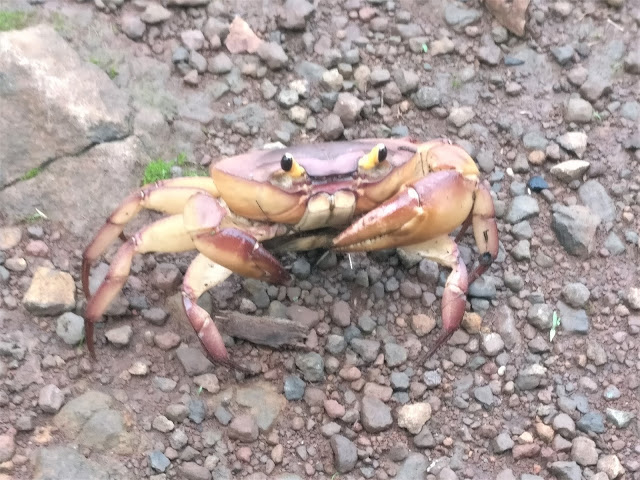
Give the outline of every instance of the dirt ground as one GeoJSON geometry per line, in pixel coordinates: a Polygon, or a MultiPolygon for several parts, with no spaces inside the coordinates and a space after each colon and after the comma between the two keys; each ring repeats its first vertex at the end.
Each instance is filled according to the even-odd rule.
{"type": "MultiPolygon", "coordinates": [[[[45,162],[32,178],[24,177],[0,188],[0,479],[282,479],[510,479],[640,479],[640,339],[640,167],[640,3],[636,0],[530,2],[522,37],[502,27],[481,1],[397,0],[295,1],[174,1],[152,9],[146,0],[86,3],[54,0],[5,7],[32,12],[29,22],[50,24],[87,64],[98,65],[118,88],[130,94],[131,129],[125,141],[139,141],[148,159],[185,153],[187,166],[174,166],[174,174],[278,141],[285,145],[363,138],[411,137],[420,141],[444,137],[462,146],[476,161],[493,194],[500,241],[499,255],[486,274],[470,287],[464,325],[428,362],[423,357],[441,333],[441,297],[450,270],[394,250],[349,255],[319,252],[277,254],[294,279],[287,288],[232,276],[200,299],[205,309],[286,318],[305,327],[304,345],[273,347],[224,336],[231,356],[255,371],[251,376],[209,362],[181,307],[180,284],[195,253],[137,255],[123,292],[96,328],[97,362],[91,361],[79,323],[86,304],[80,282],[82,253],[110,212],[128,194],[107,182],[140,183],[146,161],[125,172],[92,164],[61,167],[71,159],[85,159],[86,150],[45,162]],[[236,14],[269,46],[256,53],[233,53],[224,42],[236,14]],[[68,193],[72,201],[56,203],[78,168],[90,179],[68,193]],[[39,199],[50,199],[47,218],[23,214],[24,201],[32,214],[39,199]],[[73,205],[102,215],[95,219],[69,207],[73,205]]],[[[103,279],[121,243],[117,240],[92,267],[92,290],[103,279]]],[[[470,231],[460,242],[461,255],[470,271],[480,255],[470,231]]],[[[129,234],[160,215],[146,212],[124,230],[129,234]]]]}

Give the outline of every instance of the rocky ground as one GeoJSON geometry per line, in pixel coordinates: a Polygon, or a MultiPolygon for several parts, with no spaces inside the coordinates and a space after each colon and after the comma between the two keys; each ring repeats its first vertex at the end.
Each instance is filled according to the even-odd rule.
{"type": "MultiPolygon", "coordinates": [[[[640,211],[640,6],[636,0],[530,2],[524,31],[508,30],[495,19],[505,18],[479,1],[432,0],[264,1],[169,0],[162,5],[148,0],[43,1],[5,0],[0,7],[0,194],[0,479],[304,479],[623,479],[640,478],[640,276],[638,271],[640,211]],[[319,252],[282,258],[296,276],[292,287],[275,287],[233,276],[201,301],[210,308],[292,319],[307,328],[306,348],[271,348],[227,337],[230,352],[257,371],[251,378],[208,362],[179,305],[179,284],[193,254],[137,256],[125,289],[96,330],[98,362],[91,362],[85,347],[82,315],[85,304],[79,281],[82,251],[113,208],[140,183],[145,166],[153,159],[187,158],[186,165],[173,165],[173,175],[264,144],[408,135],[422,140],[445,136],[462,145],[476,159],[494,194],[501,241],[498,261],[470,289],[464,325],[429,362],[419,361],[440,332],[440,300],[447,270],[395,250],[367,255],[319,257],[319,252]]],[[[92,268],[92,289],[103,279],[117,244],[92,268]]],[[[467,266],[475,261],[477,251],[469,234],[460,247],[467,266]]],[[[133,231],[156,215],[143,213],[126,231],[133,231]]]]}

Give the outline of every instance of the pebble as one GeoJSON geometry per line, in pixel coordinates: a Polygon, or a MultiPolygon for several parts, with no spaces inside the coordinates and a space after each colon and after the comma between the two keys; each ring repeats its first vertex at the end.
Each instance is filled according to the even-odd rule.
{"type": "Polygon", "coordinates": [[[584,432],[588,433],[590,432],[601,433],[605,432],[604,419],[601,413],[595,412],[588,412],[580,418],[576,424],[578,429],[584,432]]]}
{"type": "Polygon", "coordinates": [[[582,473],[580,467],[576,462],[562,461],[558,461],[552,463],[547,466],[551,474],[555,475],[559,480],[582,480],[582,473]]]}
{"type": "Polygon", "coordinates": [[[398,426],[407,429],[411,434],[416,435],[421,432],[422,429],[425,424],[431,417],[431,404],[424,402],[400,406],[397,411],[398,426]]]}
{"type": "Polygon", "coordinates": [[[259,432],[257,423],[253,416],[247,414],[243,414],[235,417],[228,426],[228,435],[230,439],[245,442],[254,442],[258,437],[259,432]]]}
{"type": "Polygon", "coordinates": [[[334,457],[334,466],[337,472],[342,473],[347,473],[354,469],[358,459],[358,454],[356,445],[349,439],[339,434],[335,434],[330,439],[330,444],[334,457]]]}
{"type": "Polygon", "coordinates": [[[571,97],[568,101],[565,112],[565,121],[579,123],[590,123],[593,119],[593,107],[589,102],[583,99],[575,97],[571,97]]]}
{"type": "Polygon", "coordinates": [[[147,4],[146,8],[140,17],[144,23],[153,25],[164,22],[169,19],[172,15],[171,11],[167,9],[161,5],[157,3],[152,2],[147,4]]]}
{"type": "Polygon", "coordinates": [[[596,465],[598,458],[598,453],[596,447],[595,442],[587,437],[580,436],[573,439],[571,451],[571,459],[581,466],[585,467],[586,466],[596,465]]]}
{"type": "Polygon", "coordinates": [[[55,384],[48,384],[40,390],[38,404],[45,413],[57,413],[63,405],[64,399],[64,394],[55,384]]]}
{"type": "Polygon", "coordinates": [[[68,345],[75,345],[81,342],[84,338],[84,319],[72,312],[67,312],[58,317],[57,321],[56,334],[68,345]]]}
{"type": "Polygon", "coordinates": [[[71,310],[75,307],[75,283],[72,276],[69,273],[45,267],[38,267],[35,272],[30,285],[23,299],[23,303],[26,309],[35,315],[46,316],[51,316],[58,315],[71,310]]]}
{"type": "Polygon", "coordinates": [[[361,421],[365,430],[370,433],[378,433],[390,428],[393,422],[390,408],[380,400],[374,397],[365,395],[362,399],[361,404],[361,421]]]}
{"type": "Polygon", "coordinates": [[[157,430],[163,433],[168,433],[174,429],[174,422],[173,422],[163,415],[159,415],[154,418],[152,423],[152,427],[157,430]]]}
{"type": "Polygon", "coordinates": [[[14,431],[10,429],[8,433],[0,435],[0,464],[7,462],[12,459],[15,453],[16,448],[14,431]]]}
{"type": "Polygon", "coordinates": [[[124,325],[120,327],[113,328],[105,332],[105,336],[109,342],[117,346],[123,347],[129,344],[133,335],[133,331],[131,325],[124,325]]]}
{"type": "Polygon", "coordinates": [[[0,251],[13,249],[15,247],[20,243],[22,236],[22,230],[18,227],[0,227],[0,251]]]}
{"type": "Polygon", "coordinates": [[[296,356],[296,366],[301,370],[303,377],[306,381],[313,382],[323,381],[324,377],[324,360],[318,353],[312,352],[303,354],[296,356]]]}
{"type": "Polygon", "coordinates": [[[170,465],[170,461],[160,450],[154,450],[149,453],[149,461],[151,466],[155,471],[160,472],[165,472],[170,465]]]}
{"type": "Polygon", "coordinates": [[[589,168],[591,163],[583,160],[573,159],[554,165],[549,172],[559,180],[567,184],[577,180],[581,180],[589,168]]]}
{"type": "Polygon", "coordinates": [[[178,470],[183,478],[187,480],[211,480],[211,472],[206,468],[194,462],[183,462],[179,467],[178,470]]]}

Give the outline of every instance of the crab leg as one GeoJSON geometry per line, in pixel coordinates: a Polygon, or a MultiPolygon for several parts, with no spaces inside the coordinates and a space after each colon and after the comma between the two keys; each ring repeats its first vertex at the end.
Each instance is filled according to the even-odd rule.
{"type": "Polygon", "coordinates": [[[197,305],[198,298],[207,290],[222,282],[233,273],[273,283],[286,283],[289,279],[289,274],[284,268],[258,241],[254,236],[233,226],[224,226],[226,212],[215,199],[205,194],[196,194],[185,205],[184,220],[185,226],[192,236],[193,243],[200,253],[190,265],[183,283],[183,306],[189,320],[206,350],[214,360],[241,369],[238,364],[230,360],[220,334],[209,313],[197,305]]]}
{"type": "Polygon", "coordinates": [[[159,220],[142,229],[121,246],[112,261],[108,272],[104,280],[95,293],[88,301],[85,313],[85,334],[89,351],[95,357],[93,333],[94,323],[98,321],[111,303],[117,296],[126,282],[129,275],[133,257],[136,253],[161,252],[181,252],[194,249],[194,244],[189,234],[184,228],[182,215],[174,215],[159,220]]]}
{"type": "Polygon", "coordinates": [[[447,236],[443,236],[423,243],[402,248],[406,251],[417,253],[428,259],[432,260],[443,266],[451,268],[451,272],[447,279],[441,301],[442,333],[428,353],[426,359],[430,358],[450,337],[460,326],[466,307],[466,296],[469,286],[467,269],[459,254],[458,247],[454,240],[447,236]]]}
{"type": "Polygon", "coordinates": [[[89,299],[91,294],[89,290],[88,281],[91,265],[106,249],[118,237],[126,241],[123,231],[124,227],[144,208],[172,215],[182,213],[187,200],[196,192],[207,192],[217,197],[218,192],[211,178],[203,177],[183,177],[158,182],[144,186],[138,191],[129,195],[111,215],[90,244],[83,253],[82,272],[82,280],[85,297],[89,299]]]}
{"type": "Polygon", "coordinates": [[[206,291],[225,281],[233,272],[210,260],[204,254],[199,254],[191,263],[185,274],[182,291],[184,310],[190,322],[207,352],[218,362],[225,363],[229,361],[229,356],[221,336],[215,324],[208,313],[201,307],[197,303],[198,298],[206,291]]]}
{"type": "Polygon", "coordinates": [[[469,275],[469,285],[485,272],[497,257],[499,246],[499,239],[494,206],[490,191],[486,183],[480,183],[476,189],[473,209],[472,214],[473,218],[472,221],[474,237],[480,253],[481,254],[479,264],[469,275]]]}

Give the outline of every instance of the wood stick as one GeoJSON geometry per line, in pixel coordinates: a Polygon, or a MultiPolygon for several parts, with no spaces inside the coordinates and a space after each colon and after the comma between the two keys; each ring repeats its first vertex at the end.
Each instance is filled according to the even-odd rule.
{"type": "Polygon", "coordinates": [[[303,346],[308,330],[306,326],[287,319],[268,316],[247,315],[234,311],[220,311],[212,316],[221,333],[257,344],[275,348],[287,345],[299,347],[303,346]]]}

